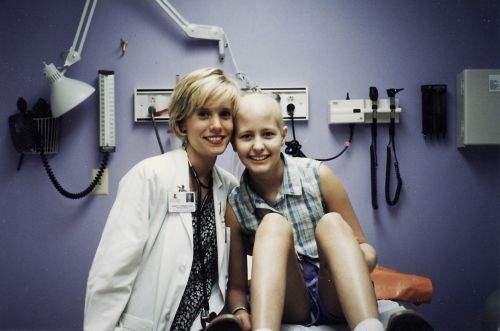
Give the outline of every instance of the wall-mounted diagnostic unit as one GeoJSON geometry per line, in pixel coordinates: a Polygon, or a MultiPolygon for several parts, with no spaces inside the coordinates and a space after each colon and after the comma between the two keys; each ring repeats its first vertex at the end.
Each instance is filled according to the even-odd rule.
{"type": "MultiPolygon", "coordinates": [[[[372,123],[373,114],[372,105],[372,100],[368,99],[357,99],[347,100],[342,99],[338,100],[333,100],[329,101],[329,124],[336,124],[365,123],[367,124],[372,123]]],[[[377,118],[377,123],[390,123],[390,99],[378,99],[377,118]]],[[[398,123],[400,119],[401,109],[399,102],[399,99],[395,99],[395,122],[398,123]]]]}
{"type": "MultiPolygon", "coordinates": [[[[149,112],[151,105],[155,110],[155,120],[158,122],[166,122],[169,118],[168,109],[169,99],[174,89],[161,89],[163,88],[144,89],[140,88],[135,90],[134,97],[134,122],[150,122],[152,118],[149,112]]],[[[289,120],[290,116],[287,110],[287,106],[291,104],[295,105],[293,114],[294,120],[303,121],[308,119],[308,89],[305,87],[280,87],[276,88],[260,88],[263,93],[274,93],[279,95],[283,115],[285,120],[289,120]]]]}
{"type": "Polygon", "coordinates": [[[457,102],[456,131],[457,147],[464,147],[474,145],[500,145],[500,69],[466,69],[457,75],[457,102]]]}

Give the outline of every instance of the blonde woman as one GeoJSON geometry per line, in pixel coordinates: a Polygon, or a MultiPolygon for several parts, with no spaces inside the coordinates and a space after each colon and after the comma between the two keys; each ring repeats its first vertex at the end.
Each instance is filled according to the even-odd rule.
{"type": "Polygon", "coordinates": [[[88,278],[84,319],[84,330],[92,331],[107,330],[200,330],[209,314],[218,313],[223,309],[225,300],[228,257],[228,239],[224,219],[227,195],[236,183],[235,177],[214,165],[218,156],[224,152],[230,140],[233,129],[233,111],[238,103],[240,91],[239,86],[219,69],[205,68],[190,73],[178,83],[170,99],[170,125],[177,136],[183,140],[183,147],[139,162],[121,179],[116,199],[108,218],[88,278]],[[186,197],[194,193],[195,203],[188,203],[186,197]],[[177,199],[184,194],[184,199],[177,199]]]}

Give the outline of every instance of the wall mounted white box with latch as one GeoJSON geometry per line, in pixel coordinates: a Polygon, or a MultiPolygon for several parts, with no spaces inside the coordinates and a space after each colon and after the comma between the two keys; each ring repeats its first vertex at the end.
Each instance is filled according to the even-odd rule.
{"type": "MultiPolygon", "coordinates": [[[[356,99],[350,100],[341,99],[337,100],[329,100],[329,124],[340,124],[371,123],[373,118],[372,103],[371,99],[356,99]]],[[[377,103],[377,122],[378,124],[390,122],[390,99],[379,99],[377,103]]],[[[399,99],[395,99],[395,123],[399,123],[401,111],[402,110],[399,104],[399,99]]]]}

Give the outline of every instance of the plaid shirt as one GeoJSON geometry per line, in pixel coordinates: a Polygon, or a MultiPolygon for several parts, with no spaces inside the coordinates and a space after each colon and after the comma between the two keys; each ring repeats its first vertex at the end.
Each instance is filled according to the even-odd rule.
{"type": "Polygon", "coordinates": [[[229,202],[241,226],[247,242],[248,254],[251,254],[254,239],[257,228],[265,214],[275,212],[284,216],[292,224],[295,245],[295,249],[298,254],[314,259],[319,258],[315,238],[315,227],[325,212],[320,190],[319,169],[321,162],[307,158],[293,158],[282,154],[285,166],[283,185],[278,193],[276,200],[269,205],[249,187],[247,170],[242,174],[239,187],[235,187],[229,195],[229,202]]]}

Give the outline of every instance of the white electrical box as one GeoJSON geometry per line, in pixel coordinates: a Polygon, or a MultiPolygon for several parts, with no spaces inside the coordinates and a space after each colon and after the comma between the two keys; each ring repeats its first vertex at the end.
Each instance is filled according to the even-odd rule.
{"type": "MultiPolygon", "coordinates": [[[[329,101],[329,123],[332,124],[368,123],[372,123],[373,114],[372,107],[372,101],[369,99],[357,99],[349,100],[341,99],[339,100],[333,100],[329,101]]],[[[377,102],[377,123],[390,123],[390,103],[389,99],[379,99],[377,102]]],[[[398,123],[400,119],[401,110],[402,110],[399,104],[399,99],[395,99],[395,122],[398,123]]]]}
{"type": "Polygon", "coordinates": [[[457,106],[456,127],[457,147],[465,147],[469,145],[500,145],[500,69],[466,69],[457,75],[457,106]]]}
{"type": "Polygon", "coordinates": [[[280,103],[282,110],[283,118],[290,121],[291,117],[288,113],[287,108],[290,104],[294,106],[293,116],[294,120],[303,121],[308,120],[308,91],[307,87],[291,87],[269,88],[264,87],[260,89],[266,93],[271,93],[278,94],[280,98],[280,103]]]}
{"type": "Polygon", "coordinates": [[[134,118],[135,122],[148,122],[152,120],[152,118],[149,112],[149,107],[154,107],[155,117],[155,121],[162,122],[166,122],[169,118],[168,107],[170,96],[174,89],[136,89],[134,95],[134,118]]]}
{"type": "MultiPolygon", "coordinates": [[[[149,107],[154,107],[155,111],[155,120],[159,122],[166,122],[169,118],[168,109],[169,99],[174,89],[159,89],[136,89],[134,95],[134,122],[147,122],[151,121],[151,116],[149,112],[149,107]]],[[[295,106],[293,115],[295,120],[301,121],[308,120],[308,89],[305,87],[281,87],[279,88],[260,88],[264,93],[274,93],[280,95],[280,103],[284,119],[289,121],[290,117],[287,111],[287,106],[291,104],[295,106]]]]}

